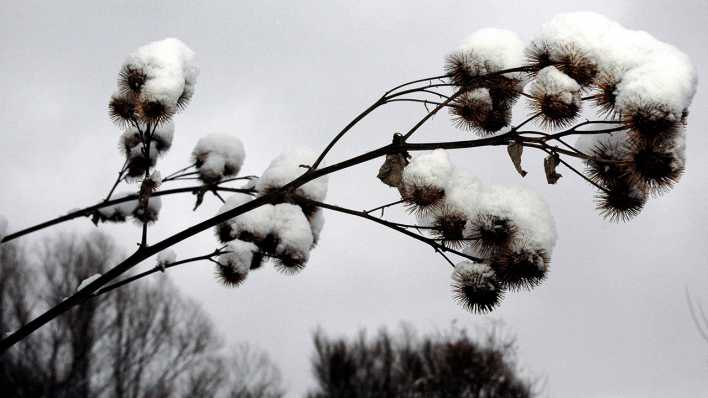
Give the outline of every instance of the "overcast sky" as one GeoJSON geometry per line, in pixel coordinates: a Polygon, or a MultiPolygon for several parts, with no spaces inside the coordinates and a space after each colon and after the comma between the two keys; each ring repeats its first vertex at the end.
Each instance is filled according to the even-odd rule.
{"type": "MultiPolygon", "coordinates": [[[[436,1],[208,2],[208,6],[194,7],[184,2],[2,2],[0,9],[0,187],[0,211],[10,219],[11,229],[25,227],[104,197],[122,161],[116,145],[119,133],[107,116],[106,105],[124,56],[142,44],[174,35],[196,50],[201,73],[194,99],[187,111],[177,116],[175,145],[157,167],[164,173],[186,166],[193,143],[203,134],[220,131],[237,134],[248,149],[244,173],[259,174],[276,154],[298,143],[318,148],[361,110],[394,84],[441,73],[444,56],[476,29],[489,26],[514,29],[527,41],[554,13],[588,9],[602,13],[631,28],[645,30],[690,54],[702,79],[708,60],[705,50],[708,10],[706,1],[436,1]]],[[[266,349],[281,368],[292,396],[300,396],[310,384],[311,332],[319,325],[330,333],[351,335],[359,328],[395,327],[404,320],[424,331],[444,330],[453,320],[470,329],[499,319],[518,337],[520,362],[532,375],[547,378],[546,394],[553,397],[697,397],[708,388],[708,343],[700,339],[689,314],[683,290],[687,288],[708,306],[708,209],[706,205],[708,98],[700,84],[689,119],[687,174],[672,192],[648,204],[640,217],[628,224],[609,224],[594,212],[592,189],[566,171],[557,186],[546,186],[540,154],[526,156],[525,167],[530,173],[523,181],[514,171],[503,148],[463,150],[452,155],[457,164],[488,182],[520,183],[543,194],[553,210],[560,236],[547,282],[533,291],[512,294],[489,316],[470,315],[451,300],[449,267],[428,248],[369,222],[329,213],[322,239],[305,271],[289,278],[269,268],[253,273],[239,289],[225,289],[214,279],[211,264],[192,264],[168,273],[183,292],[200,302],[229,341],[248,341],[266,349]]],[[[392,104],[367,119],[330,154],[333,161],[389,142],[392,133],[408,128],[425,110],[416,104],[392,104]]],[[[328,202],[363,209],[396,199],[395,192],[376,181],[377,161],[331,176],[328,202]]],[[[192,214],[192,197],[181,197],[164,203],[160,223],[149,232],[153,241],[214,214],[219,205],[214,199],[192,214]]],[[[461,139],[467,135],[454,129],[442,113],[419,133],[418,140],[461,139]]],[[[175,247],[180,258],[213,251],[217,243],[210,230],[175,247]]],[[[140,228],[128,225],[100,227],[119,239],[125,250],[134,250],[140,228]]],[[[59,231],[87,231],[94,227],[84,219],[64,225],[59,231]]]]}

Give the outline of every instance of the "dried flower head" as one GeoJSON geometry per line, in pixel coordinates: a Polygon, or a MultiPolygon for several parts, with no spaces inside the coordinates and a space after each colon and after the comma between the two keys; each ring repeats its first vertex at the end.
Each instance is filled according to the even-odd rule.
{"type": "Polygon", "coordinates": [[[216,274],[217,278],[224,286],[229,287],[237,287],[244,282],[248,274],[249,273],[238,268],[226,265],[219,263],[216,267],[216,274]]]}
{"type": "Polygon", "coordinates": [[[604,137],[596,136],[589,139],[592,145],[587,152],[593,158],[586,161],[586,173],[590,179],[602,185],[610,185],[623,178],[628,174],[627,161],[629,153],[629,145],[624,137],[614,136],[622,133],[613,133],[613,135],[604,137]]]}
{"type": "Polygon", "coordinates": [[[408,211],[419,216],[423,217],[431,215],[436,211],[440,210],[443,204],[445,193],[445,189],[431,185],[427,185],[419,184],[415,183],[402,185],[399,189],[402,199],[405,201],[408,211]]]}
{"type": "Polygon", "coordinates": [[[465,237],[470,240],[470,245],[476,253],[486,258],[491,257],[509,249],[517,234],[517,228],[510,219],[491,214],[479,214],[469,220],[466,226],[465,233],[465,237]]]}
{"type": "Polygon", "coordinates": [[[612,183],[607,185],[604,190],[599,191],[596,197],[596,208],[604,218],[614,222],[624,221],[628,221],[639,214],[643,208],[647,199],[647,195],[646,191],[626,179],[618,179],[612,183]]]}
{"type": "Polygon", "coordinates": [[[502,103],[495,104],[488,88],[478,88],[463,94],[454,101],[450,108],[450,114],[452,115],[453,123],[459,128],[465,130],[470,130],[482,136],[490,135],[509,125],[511,118],[511,107],[502,103]]]}
{"type": "Polygon", "coordinates": [[[176,108],[171,104],[159,98],[143,99],[138,105],[138,113],[142,122],[152,125],[160,124],[168,122],[176,112],[176,108]]]}
{"type": "Polygon", "coordinates": [[[465,242],[465,238],[464,234],[467,221],[466,215],[461,211],[446,207],[442,207],[441,211],[435,213],[433,216],[432,226],[433,236],[441,240],[441,244],[447,247],[456,248],[461,248],[465,242]]]}
{"type": "Polygon", "coordinates": [[[578,46],[568,43],[561,46],[552,46],[543,42],[533,42],[526,50],[527,61],[534,71],[539,71],[549,66],[553,66],[576,81],[581,87],[587,87],[593,84],[598,74],[599,69],[596,63],[582,50],[578,46]]]}
{"type": "Polygon", "coordinates": [[[134,65],[124,64],[119,73],[118,84],[119,89],[125,94],[131,93],[135,94],[139,94],[147,79],[147,75],[143,69],[134,65]]]}
{"type": "Polygon", "coordinates": [[[161,198],[158,196],[154,196],[149,198],[147,205],[141,206],[136,206],[132,214],[136,221],[142,223],[148,223],[148,224],[156,222],[158,219],[161,208],[161,198]]]}
{"type": "Polygon", "coordinates": [[[485,313],[491,311],[501,301],[504,292],[493,270],[487,264],[464,261],[456,265],[452,277],[452,287],[455,300],[470,312],[479,313],[485,313]]]}
{"type": "Polygon", "coordinates": [[[285,253],[278,257],[275,258],[274,267],[277,271],[287,275],[293,275],[298,273],[302,271],[306,266],[307,259],[296,253],[285,253]]]}
{"type": "Polygon", "coordinates": [[[513,290],[530,289],[540,284],[546,276],[548,269],[550,259],[545,251],[540,249],[535,250],[519,245],[519,247],[507,250],[490,259],[489,265],[495,272],[502,286],[513,290]]]}
{"type": "Polygon", "coordinates": [[[668,139],[675,135],[679,131],[682,126],[682,118],[678,118],[672,113],[660,105],[651,104],[631,109],[624,109],[622,115],[623,121],[632,132],[635,139],[655,139],[659,138],[668,139]]]}
{"type": "Polygon", "coordinates": [[[593,102],[598,109],[599,116],[614,119],[620,115],[616,107],[617,91],[618,84],[620,83],[619,75],[615,73],[601,73],[596,80],[594,86],[595,90],[592,96],[593,102]]]}
{"type": "Polygon", "coordinates": [[[529,93],[532,99],[530,104],[533,112],[541,114],[543,123],[549,127],[556,128],[565,126],[571,123],[579,114],[581,107],[581,86],[571,78],[552,66],[541,69],[532,85],[529,93]]]}
{"type": "Polygon", "coordinates": [[[217,275],[222,282],[227,286],[234,287],[240,285],[246,278],[250,269],[258,268],[263,256],[259,254],[258,247],[252,243],[239,240],[234,240],[225,247],[226,251],[219,256],[217,263],[217,275]]]}
{"type": "Polygon", "coordinates": [[[109,116],[114,123],[122,127],[127,126],[138,117],[134,99],[127,95],[118,93],[112,95],[109,104],[109,116]]]}
{"type": "Polygon", "coordinates": [[[647,140],[634,142],[630,154],[630,161],[628,168],[630,182],[641,186],[650,192],[659,193],[669,189],[678,182],[683,173],[685,165],[683,137],[679,136],[672,140],[647,140]]]}

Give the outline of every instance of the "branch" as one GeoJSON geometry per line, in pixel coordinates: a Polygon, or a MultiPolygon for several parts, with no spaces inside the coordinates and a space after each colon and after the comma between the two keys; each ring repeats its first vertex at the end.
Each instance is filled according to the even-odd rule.
{"type": "MultiPolygon", "coordinates": [[[[77,210],[64,215],[16,232],[6,235],[0,242],[4,243],[34,232],[77,218],[90,215],[93,212],[102,208],[133,200],[137,200],[139,194],[132,194],[119,198],[100,202],[94,205],[77,210]]],[[[224,187],[205,184],[205,185],[171,189],[154,192],[151,196],[161,196],[182,193],[191,193],[201,189],[211,189],[219,191],[232,192],[251,193],[251,190],[224,187]]]]}
{"type": "Polygon", "coordinates": [[[166,269],[187,263],[200,261],[203,260],[209,260],[216,256],[228,252],[221,249],[216,249],[215,251],[209,254],[189,258],[164,265],[164,267],[156,266],[148,270],[103,287],[94,292],[90,297],[96,297],[109,292],[117,288],[143,278],[159,271],[164,272],[166,269]]]}
{"type": "Polygon", "coordinates": [[[484,260],[447,247],[438,243],[433,239],[414,233],[402,227],[400,227],[395,223],[376,217],[372,216],[367,213],[321,202],[311,200],[307,200],[307,202],[315,206],[325,209],[351,215],[369,220],[382,225],[427,244],[434,248],[438,252],[449,252],[476,262],[480,262],[484,260]]]}

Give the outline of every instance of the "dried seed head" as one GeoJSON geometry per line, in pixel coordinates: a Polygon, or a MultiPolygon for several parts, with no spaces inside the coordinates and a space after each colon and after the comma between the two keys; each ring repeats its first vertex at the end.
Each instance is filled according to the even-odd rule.
{"type": "Polygon", "coordinates": [[[598,74],[598,68],[594,61],[575,46],[566,46],[561,53],[561,54],[554,63],[557,65],[558,69],[575,80],[581,87],[588,87],[593,83],[598,74]]]}
{"type": "Polygon", "coordinates": [[[487,264],[473,263],[467,261],[463,261],[455,266],[455,270],[453,274],[452,290],[455,300],[467,310],[474,313],[485,313],[491,311],[501,301],[504,292],[494,272],[487,264]]]}
{"type": "Polygon", "coordinates": [[[509,249],[517,234],[517,229],[510,219],[490,214],[480,214],[469,220],[466,226],[465,235],[466,239],[471,239],[470,244],[474,252],[485,258],[492,257],[509,249]]]}
{"type": "Polygon", "coordinates": [[[191,100],[193,96],[194,92],[194,86],[185,82],[184,90],[182,92],[176,103],[177,112],[183,111],[187,107],[191,100]]]}
{"type": "Polygon", "coordinates": [[[430,215],[435,211],[441,208],[445,194],[444,189],[430,185],[414,184],[407,185],[402,185],[399,189],[402,199],[406,202],[409,212],[422,216],[430,215]]]}
{"type": "Polygon", "coordinates": [[[612,183],[605,186],[605,190],[599,192],[596,196],[596,208],[604,218],[614,222],[624,221],[628,221],[640,213],[647,200],[647,193],[640,187],[625,179],[617,179],[612,183]]]}
{"type": "Polygon", "coordinates": [[[538,285],[545,279],[547,272],[550,260],[546,252],[542,250],[533,250],[525,248],[521,244],[521,248],[516,248],[511,250],[507,250],[490,259],[490,266],[495,272],[502,286],[513,290],[530,289],[538,285]]]}
{"type": "Polygon", "coordinates": [[[541,70],[549,66],[553,66],[572,78],[582,87],[588,87],[594,82],[598,74],[598,68],[596,64],[590,57],[577,47],[569,44],[557,49],[553,49],[547,43],[539,42],[534,42],[527,48],[526,53],[528,63],[536,73],[541,70]]]}
{"type": "Polygon", "coordinates": [[[452,83],[461,87],[470,87],[476,77],[474,72],[470,66],[471,64],[470,59],[470,55],[463,51],[456,51],[446,57],[446,60],[444,68],[452,83]]]}
{"type": "Polygon", "coordinates": [[[217,264],[216,269],[216,276],[224,286],[229,287],[237,287],[243,283],[248,275],[248,271],[244,271],[239,268],[227,265],[221,264],[217,264]]]}
{"type": "Polygon", "coordinates": [[[669,139],[674,136],[679,132],[682,125],[682,118],[678,118],[661,106],[655,105],[646,106],[631,110],[625,110],[623,113],[623,121],[633,133],[635,139],[669,139]]]}
{"type": "Polygon", "coordinates": [[[307,256],[303,256],[302,253],[294,252],[286,252],[275,258],[277,259],[274,264],[275,269],[280,272],[284,274],[292,275],[301,272],[305,268],[307,260],[307,256]]]}
{"type": "Polygon", "coordinates": [[[579,114],[581,106],[581,96],[580,87],[577,82],[554,67],[550,66],[541,70],[531,86],[529,94],[532,98],[530,104],[533,112],[541,114],[543,123],[548,127],[555,128],[566,126],[572,122],[579,114]]]}
{"type": "Polygon", "coordinates": [[[229,242],[236,238],[233,234],[233,228],[229,222],[219,223],[215,228],[215,233],[217,238],[220,242],[224,244],[229,242]]]}
{"type": "Polygon", "coordinates": [[[126,65],[125,64],[119,73],[118,86],[124,93],[130,93],[139,94],[147,79],[145,72],[140,68],[134,66],[126,65]]]}
{"type": "Polygon", "coordinates": [[[254,252],[252,258],[250,266],[250,270],[254,270],[258,269],[262,267],[264,261],[264,257],[263,253],[259,252],[254,252]]]}
{"type": "Polygon", "coordinates": [[[448,208],[444,208],[439,213],[435,215],[431,226],[435,228],[433,230],[433,235],[437,238],[441,239],[441,244],[447,247],[456,248],[461,248],[465,242],[464,232],[467,221],[467,217],[463,213],[448,208]]]}
{"type": "Polygon", "coordinates": [[[161,208],[161,197],[150,197],[145,205],[137,205],[132,214],[137,222],[150,224],[156,222],[158,219],[161,208]]]}
{"type": "Polygon", "coordinates": [[[551,54],[550,47],[546,43],[540,42],[534,42],[526,48],[526,53],[527,63],[535,73],[536,73],[542,69],[553,65],[553,61],[551,59],[551,54]]]}
{"type": "Polygon", "coordinates": [[[635,142],[630,153],[630,162],[628,166],[629,176],[629,181],[634,184],[641,186],[647,191],[655,193],[661,193],[673,187],[679,180],[683,173],[685,164],[683,150],[682,139],[657,142],[655,141],[645,141],[635,142]]]}
{"type": "Polygon", "coordinates": [[[482,136],[490,135],[509,125],[511,118],[511,107],[501,103],[495,104],[488,88],[478,88],[464,94],[459,97],[455,100],[450,108],[450,112],[454,123],[456,127],[465,130],[470,130],[482,136]]]}
{"type": "Polygon", "coordinates": [[[606,140],[596,143],[590,154],[594,159],[586,161],[586,173],[590,179],[604,186],[613,184],[617,181],[624,178],[628,171],[627,169],[628,149],[627,143],[619,140],[606,140]]]}
{"type": "Polygon", "coordinates": [[[119,126],[124,127],[128,125],[137,118],[137,113],[134,99],[130,98],[130,96],[118,94],[114,94],[111,98],[109,104],[109,115],[112,121],[119,126]]]}
{"type": "Polygon", "coordinates": [[[612,74],[604,73],[599,75],[595,83],[595,91],[593,95],[593,102],[598,108],[598,112],[600,116],[612,119],[615,119],[619,114],[616,108],[616,93],[619,82],[618,74],[612,74]]]}
{"type": "Polygon", "coordinates": [[[176,109],[163,101],[156,99],[152,99],[150,100],[145,100],[140,103],[139,110],[139,114],[141,119],[144,123],[153,125],[167,122],[175,113],[176,109]]]}

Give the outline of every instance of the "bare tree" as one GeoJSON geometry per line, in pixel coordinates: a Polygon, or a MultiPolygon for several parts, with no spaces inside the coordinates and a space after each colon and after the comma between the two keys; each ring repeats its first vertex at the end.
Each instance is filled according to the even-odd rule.
{"type": "Polygon", "coordinates": [[[471,338],[464,330],[453,329],[446,333],[419,337],[410,329],[405,329],[397,336],[383,329],[372,339],[367,338],[364,329],[353,339],[327,337],[320,329],[313,337],[315,350],[312,362],[317,387],[309,394],[309,398],[321,398],[396,397],[525,398],[536,396],[534,382],[521,377],[515,363],[515,341],[511,338],[502,336],[494,329],[478,342],[471,338]]]}
{"type": "MultiPolygon", "coordinates": [[[[210,320],[197,304],[179,294],[166,278],[152,283],[135,284],[95,298],[59,317],[40,331],[11,349],[0,362],[0,391],[12,391],[14,397],[111,397],[120,398],[217,396],[240,397],[277,397],[280,390],[280,375],[266,355],[245,344],[227,353],[210,320]]],[[[65,235],[45,242],[39,250],[27,251],[15,245],[2,245],[0,252],[0,329],[10,330],[25,322],[36,309],[30,305],[51,306],[74,293],[81,282],[92,275],[103,272],[120,254],[109,238],[95,232],[86,238],[65,235]]]]}

